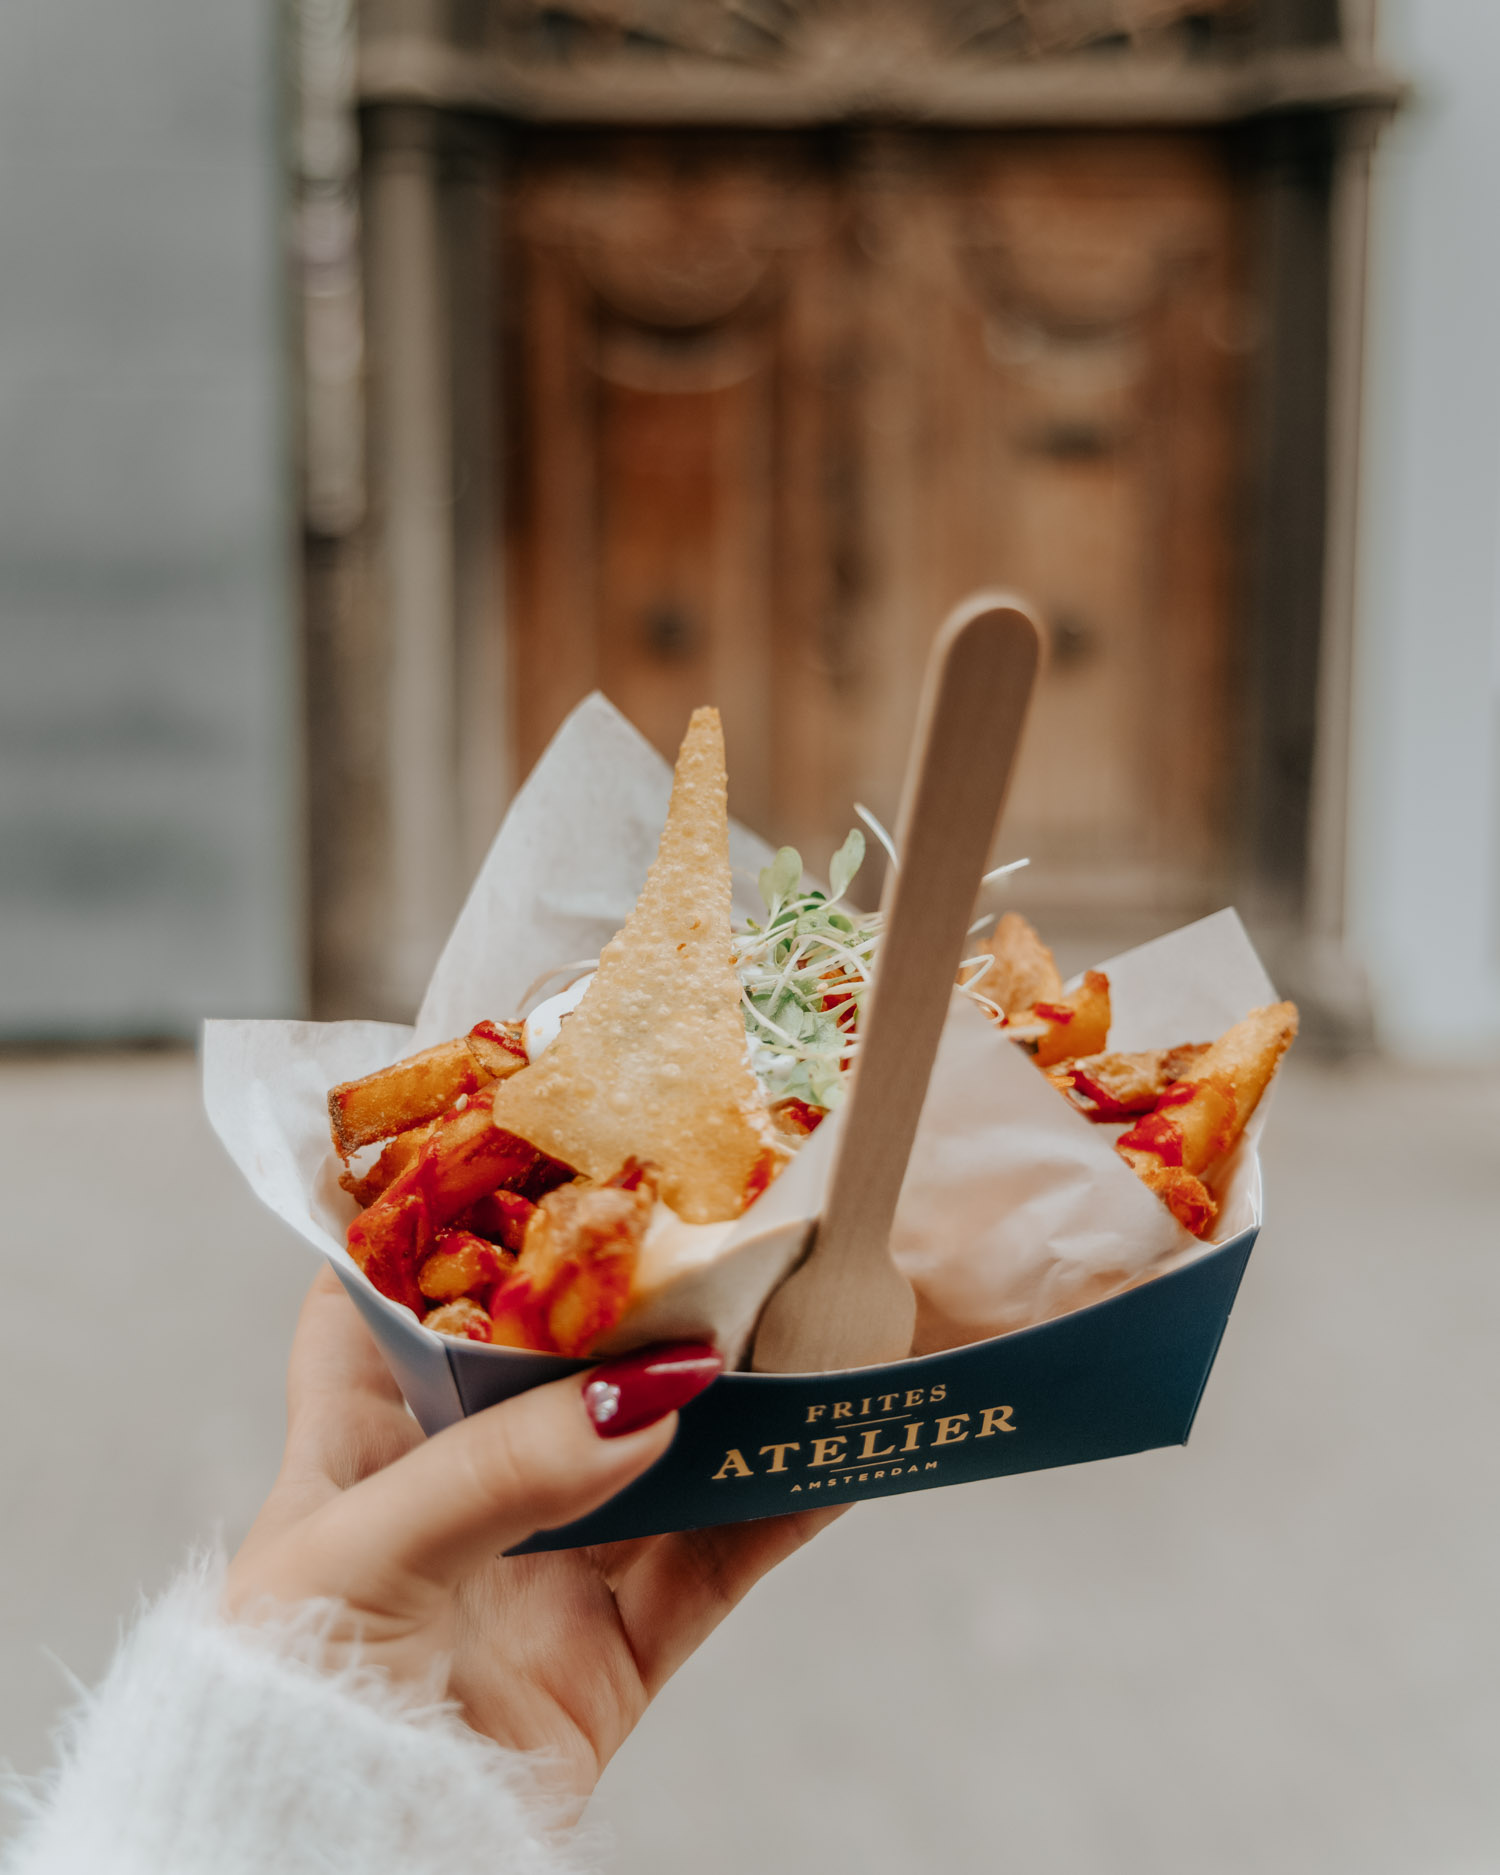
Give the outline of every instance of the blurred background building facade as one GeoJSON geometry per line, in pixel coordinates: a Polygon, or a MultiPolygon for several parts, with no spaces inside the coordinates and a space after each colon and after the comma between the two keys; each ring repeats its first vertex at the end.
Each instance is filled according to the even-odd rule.
{"type": "Polygon", "coordinates": [[[0,804],[0,1031],[23,1038],[184,1034],[210,1008],[283,1009],[303,997],[300,759],[291,599],[289,459],[280,259],[276,20],[270,6],[170,0],[24,0],[0,10],[0,804]]]}
{"type": "Polygon", "coordinates": [[[1483,240],[1500,194],[1500,133],[1489,123],[1500,23],[1483,1],[1207,0],[298,0],[281,21],[245,1],[177,15],[167,0],[108,11],[116,65],[75,77],[78,139],[43,107],[39,78],[90,5],[19,14],[4,83],[32,108],[7,134],[0,212],[14,236],[0,340],[16,498],[0,542],[4,627],[5,1026],[15,1036],[180,1033],[211,1011],[407,1015],[508,795],[572,703],[598,684],[668,753],[693,702],[725,711],[736,812],[821,865],[859,799],[892,816],[925,643],[951,602],[977,584],[1011,585],[1042,608],[1052,655],[1002,842],[1034,860],[1016,896],[1052,932],[1111,946],[1236,899],[1328,1032],[1436,1054],[1500,1049],[1500,372],[1490,354],[1500,277],[1483,240]],[[199,47],[202,62],[149,59],[153,35],[199,47]],[[113,201],[111,249],[88,219],[113,201]]]}

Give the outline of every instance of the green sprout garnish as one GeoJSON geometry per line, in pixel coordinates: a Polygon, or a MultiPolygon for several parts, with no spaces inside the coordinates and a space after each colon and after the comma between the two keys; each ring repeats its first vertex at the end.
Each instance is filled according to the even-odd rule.
{"type": "MultiPolygon", "coordinates": [[[[861,913],[842,902],[866,855],[865,836],[855,828],[829,862],[829,892],[801,888],[802,860],[796,848],[782,847],[757,879],[767,915],[763,925],[750,920],[732,935],[751,1063],[769,1099],[799,1098],[826,1111],[836,1108],[845,1096],[843,1073],[857,1052],[866,999],[884,926],[882,913],[861,913]]],[[[979,987],[993,959],[985,952],[962,960],[956,987],[997,1019],[1004,1013],[979,987]]],[[[876,817],[856,802],[856,808],[896,867],[900,863],[893,840],[876,817]]],[[[1029,863],[1023,858],[995,868],[981,880],[980,895],[1029,863]]],[[[994,920],[990,911],[969,928],[972,935],[994,920]]]]}
{"type": "Polygon", "coordinates": [[[767,916],[763,925],[751,920],[733,937],[747,1037],[754,1068],[772,1100],[796,1097],[827,1110],[837,1107],[843,1098],[842,1072],[857,1051],[859,1024],[883,922],[880,914],[862,914],[842,902],[865,857],[865,836],[853,829],[829,863],[829,892],[801,888],[802,862],[796,848],[782,847],[758,878],[767,916]]]}

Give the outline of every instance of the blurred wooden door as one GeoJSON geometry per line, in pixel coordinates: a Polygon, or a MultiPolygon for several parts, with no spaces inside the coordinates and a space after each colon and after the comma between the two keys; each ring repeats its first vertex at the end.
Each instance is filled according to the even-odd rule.
{"type": "Polygon", "coordinates": [[[1211,902],[1223,871],[1236,751],[1232,712],[1237,480],[1244,453],[1236,391],[1248,336],[1239,197],[1223,145],[1197,134],[748,136],[532,134],[516,150],[505,210],[507,545],[516,748],[528,767],[570,706],[597,684],[669,754],[694,703],[714,701],[726,717],[734,812],[820,867],[851,821],[853,799],[893,816],[927,642],[953,600],[978,585],[1007,585],[1043,608],[1052,649],[999,848],[1034,858],[1025,901],[1084,923],[1133,909],[1188,911],[1211,902]]]}

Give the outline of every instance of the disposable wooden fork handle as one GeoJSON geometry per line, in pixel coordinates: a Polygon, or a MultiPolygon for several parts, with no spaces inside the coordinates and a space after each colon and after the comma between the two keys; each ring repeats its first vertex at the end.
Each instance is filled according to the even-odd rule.
{"type": "Polygon", "coordinates": [[[888,919],[862,1024],[859,1053],[825,1211],[810,1255],[769,1300],[758,1330],[753,1363],[759,1371],[825,1371],[898,1359],[909,1353],[915,1316],[912,1292],[889,1258],[889,1234],[981,877],[1014,763],[1039,660],[1038,628],[1014,600],[979,594],[951,614],[933,647],[898,827],[900,865],[887,889],[888,919]]]}

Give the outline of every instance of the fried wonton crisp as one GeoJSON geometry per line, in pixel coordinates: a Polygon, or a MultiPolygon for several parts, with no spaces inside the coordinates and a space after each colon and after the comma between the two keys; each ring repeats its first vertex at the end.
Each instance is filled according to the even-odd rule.
{"type": "Polygon", "coordinates": [[[684,1221],[700,1223],[734,1219],[791,1155],[774,1128],[748,1058],[731,943],[731,888],[724,747],[717,711],[695,711],[678,757],[669,811],[655,860],[630,918],[604,950],[589,990],[544,1055],[496,1089],[494,1121],[601,1183],[631,1156],[654,1163],[661,1197],[684,1221]]]}

